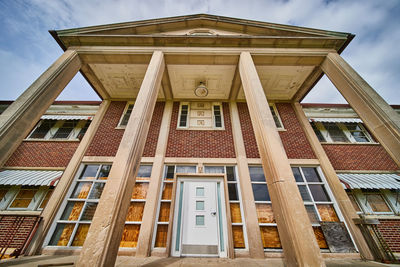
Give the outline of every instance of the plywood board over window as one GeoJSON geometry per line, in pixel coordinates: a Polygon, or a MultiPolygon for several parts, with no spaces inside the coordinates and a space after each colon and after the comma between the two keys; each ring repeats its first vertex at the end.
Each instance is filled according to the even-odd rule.
{"type": "Polygon", "coordinates": [[[130,206],[126,218],[126,220],[122,238],[120,243],[120,247],[127,248],[132,248],[136,247],[141,226],[147,193],[149,187],[149,183],[152,169],[152,165],[141,165],[138,172],[135,185],[132,193],[130,206]]]}

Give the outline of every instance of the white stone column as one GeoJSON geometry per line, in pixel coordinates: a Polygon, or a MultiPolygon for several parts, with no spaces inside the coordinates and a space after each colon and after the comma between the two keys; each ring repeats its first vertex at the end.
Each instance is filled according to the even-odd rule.
{"type": "Polygon", "coordinates": [[[237,105],[235,102],[230,102],[231,119],[233,136],[235,147],[240,188],[245,219],[249,250],[250,258],[264,258],[264,251],[257,214],[256,206],[254,200],[253,193],[247,159],[240,122],[237,105]]]}
{"type": "Polygon", "coordinates": [[[143,213],[143,217],[136,250],[136,257],[148,257],[150,254],[155,221],[157,213],[156,214],[160,195],[160,189],[163,178],[164,162],[167,145],[173,106],[173,101],[167,101],[165,105],[162,121],[158,138],[157,146],[152,168],[149,186],[147,193],[146,201],[143,213]]]}
{"type": "Polygon", "coordinates": [[[249,52],[242,52],[240,56],[239,65],[239,69],[246,100],[248,105],[257,143],[269,191],[280,238],[284,253],[286,262],[288,266],[325,266],[309,219],[295,181],[292,171],[273,118],[263,89],[251,56],[249,52]]]}
{"type": "Polygon", "coordinates": [[[374,259],[366,242],[358,226],[354,224],[354,219],[359,219],[359,217],[355,210],[340,181],[327,155],[310,124],[299,102],[293,104],[294,109],[298,120],[303,129],[310,144],[320,163],[321,168],[338,205],[343,215],[349,230],[352,235],[363,258],[370,260],[374,259]]]}
{"type": "Polygon", "coordinates": [[[78,71],[81,66],[81,62],[77,53],[73,50],[67,50],[20,96],[0,115],[0,168],[7,160],[17,148],[39,120],[40,118],[78,71]]]}
{"type": "Polygon", "coordinates": [[[375,90],[337,53],[329,53],[321,65],[322,69],[328,77],[366,125],[369,130],[383,146],[397,164],[400,166],[400,115],[396,113],[375,90]]]}
{"type": "Polygon", "coordinates": [[[76,266],[85,266],[89,267],[102,266],[114,266],[116,259],[123,231],[132,193],[141,159],[160,85],[165,65],[162,51],[154,51],[137,97],[130,117],[123,136],[112,167],[94,216],[76,266]]]}

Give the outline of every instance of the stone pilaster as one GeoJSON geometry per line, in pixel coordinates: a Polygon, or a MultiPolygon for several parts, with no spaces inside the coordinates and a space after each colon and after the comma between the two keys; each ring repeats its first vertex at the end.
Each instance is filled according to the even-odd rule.
{"type": "Polygon", "coordinates": [[[172,101],[167,101],[165,105],[162,121],[159,134],[155,157],[154,159],[150,181],[149,187],[147,193],[146,202],[143,213],[143,217],[137,244],[136,257],[146,257],[150,255],[153,234],[156,215],[160,192],[160,187],[162,183],[163,175],[165,154],[166,150],[171,119],[173,103],[172,101]]]}
{"type": "Polygon", "coordinates": [[[250,257],[255,258],[264,258],[264,250],[260,232],[256,207],[254,200],[252,188],[244,143],[240,123],[237,106],[236,102],[230,102],[230,110],[232,125],[232,129],[235,147],[240,188],[245,219],[247,234],[250,257]]]}
{"type": "Polygon", "coordinates": [[[278,133],[263,89],[251,56],[249,52],[242,52],[240,56],[239,65],[239,70],[246,99],[248,105],[257,143],[268,187],[282,245],[286,262],[288,266],[325,266],[309,219],[299,192],[287,157],[278,133]]]}
{"type": "Polygon", "coordinates": [[[140,164],[141,157],[144,149],[145,143],[158,93],[161,84],[161,80],[165,66],[163,54],[161,51],[155,51],[152,56],[134,106],[112,166],[109,176],[98,205],[76,266],[114,266],[116,259],[124,227],[126,216],[130,203],[131,196],[140,164]]]}

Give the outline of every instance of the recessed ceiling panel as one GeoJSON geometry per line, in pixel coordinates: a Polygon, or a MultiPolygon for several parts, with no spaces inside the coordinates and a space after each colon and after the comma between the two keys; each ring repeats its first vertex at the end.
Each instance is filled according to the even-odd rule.
{"type": "MultiPolygon", "coordinates": [[[[290,100],[313,70],[314,66],[256,66],[257,71],[263,88],[268,100],[290,100]]],[[[245,98],[242,86],[238,95],[238,99],[243,100],[245,98]]]]}
{"type": "MultiPolygon", "coordinates": [[[[137,95],[140,88],[146,72],[148,64],[89,64],[95,74],[103,85],[107,92],[111,98],[136,98],[137,95]]],[[[163,98],[164,96],[161,86],[158,98],[163,98]]]]}
{"type": "Polygon", "coordinates": [[[234,65],[168,65],[168,71],[170,78],[171,85],[174,98],[187,99],[198,99],[194,92],[195,88],[202,82],[205,84],[208,90],[208,95],[205,97],[200,97],[206,99],[228,99],[236,66],[234,65]]]}

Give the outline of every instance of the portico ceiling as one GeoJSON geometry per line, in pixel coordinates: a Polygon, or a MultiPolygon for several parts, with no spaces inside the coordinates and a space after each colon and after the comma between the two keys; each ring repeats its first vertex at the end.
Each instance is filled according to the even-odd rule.
{"type": "MultiPolygon", "coordinates": [[[[201,99],[228,100],[231,94],[232,86],[236,70],[238,65],[211,65],[171,64],[167,64],[166,73],[170,82],[169,88],[162,87],[157,98],[164,99],[165,95],[164,90],[171,90],[172,99],[201,99]],[[209,91],[208,96],[199,98],[194,94],[194,90],[201,82],[205,84],[209,91]]],[[[113,99],[136,98],[147,69],[147,64],[100,64],[96,63],[89,65],[109,97],[113,99]]],[[[262,65],[256,67],[261,82],[267,97],[270,100],[290,100],[295,94],[314,68],[313,66],[270,66],[262,65]]],[[[237,100],[245,100],[243,89],[241,87],[237,96],[237,100]]]]}

